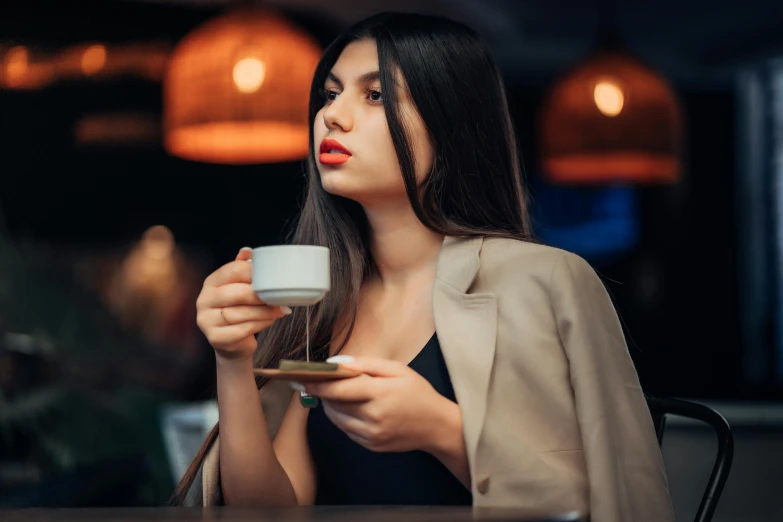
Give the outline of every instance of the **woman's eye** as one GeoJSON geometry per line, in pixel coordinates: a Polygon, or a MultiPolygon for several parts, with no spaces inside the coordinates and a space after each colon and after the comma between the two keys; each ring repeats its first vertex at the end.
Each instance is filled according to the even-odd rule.
{"type": "Polygon", "coordinates": [[[335,91],[327,89],[323,89],[323,98],[325,103],[328,103],[333,101],[337,99],[339,93],[335,91]]]}
{"type": "Polygon", "coordinates": [[[382,101],[382,94],[380,91],[374,90],[370,90],[369,92],[368,90],[369,99],[372,101],[382,101]]]}

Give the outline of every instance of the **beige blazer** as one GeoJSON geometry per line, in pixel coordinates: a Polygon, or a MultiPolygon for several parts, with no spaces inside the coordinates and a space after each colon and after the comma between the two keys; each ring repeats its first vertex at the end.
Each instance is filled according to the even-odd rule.
{"type": "MultiPolygon", "coordinates": [[[[446,238],[439,258],[433,296],[435,326],[463,418],[474,505],[527,508],[535,512],[579,511],[597,522],[674,521],[663,463],[651,419],[617,316],[605,288],[593,270],[582,258],[555,248],[512,240],[446,238]]],[[[285,383],[275,382],[262,389],[263,406],[271,435],[276,434],[292,392],[285,383]]],[[[218,444],[213,445],[202,468],[204,505],[220,503],[218,444]]]]}

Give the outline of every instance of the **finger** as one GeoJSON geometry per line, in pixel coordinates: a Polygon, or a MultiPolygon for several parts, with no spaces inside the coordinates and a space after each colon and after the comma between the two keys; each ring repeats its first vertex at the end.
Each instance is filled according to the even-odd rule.
{"type": "MultiPolygon", "coordinates": [[[[233,306],[251,305],[254,306],[266,305],[263,301],[259,299],[248,283],[231,283],[212,289],[204,298],[203,305],[209,308],[219,308],[233,306]]],[[[277,307],[267,307],[271,309],[277,307]]]]}
{"type": "Polygon", "coordinates": [[[248,261],[248,260],[252,261],[252,249],[249,247],[242,247],[244,248],[240,249],[235,259],[235,260],[240,261],[248,261]]]}
{"type": "Polygon", "coordinates": [[[366,424],[377,423],[380,419],[371,409],[372,401],[354,402],[345,402],[328,400],[324,400],[324,405],[341,416],[356,419],[366,424]]]}
{"type": "Polygon", "coordinates": [[[342,431],[359,437],[366,440],[370,440],[370,428],[367,423],[343,410],[340,406],[336,405],[330,401],[324,401],[324,412],[331,421],[342,431]]]}
{"type": "Polygon", "coordinates": [[[348,356],[337,356],[329,358],[327,362],[335,362],[345,369],[359,372],[368,375],[376,377],[396,377],[402,375],[409,370],[409,367],[400,362],[392,360],[374,357],[359,357],[355,358],[348,356]]]}
{"type": "Polygon", "coordinates": [[[229,325],[253,321],[267,321],[281,318],[289,314],[282,307],[262,305],[243,305],[239,306],[228,306],[214,310],[220,316],[217,324],[229,324],[229,325]]]}
{"type": "Polygon", "coordinates": [[[210,331],[207,338],[211,345],[216,345],[225,346],[234,344],[257,333],[273,324],[275,320],[267,321],[255,321],[215,328],[210,331]]]}
{"type": "Polygon", "coordinates": [[[381,451],[371,440],[353,433],[345,431],[346,436],[353,441],[369,450],[374,451],[381,451]]]}
{"type": "Polygon", "coordinates": [[[373,378],[365,375],[361,375],[356,377],[330,381],[309,383],[305,384],[306,392],[317,396],[325,400],[341,401],[348,402],[357,402],[371,400],[375,395],[376,387],[373,382],[373,378]]]}
{"type": "Polygon", "coordinates": [[[208,276],[204,282],[204,286],[219,287],[227,284],[236,283],[245,283],[250,284],[252,281],[252,264],[244,260],[235,260],[224,265],[208,276]]]}

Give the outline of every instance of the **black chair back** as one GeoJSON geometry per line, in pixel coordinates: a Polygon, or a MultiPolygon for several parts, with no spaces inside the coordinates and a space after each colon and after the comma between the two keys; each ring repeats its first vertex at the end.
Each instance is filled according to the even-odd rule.
{"type": "Polygon", "coordinates": [[[718,438],[718,450],[714,465],[703,496],[695,518],[695,522],[709,522],[712,518],[730,471],[733,457],[734,447],[733,437],[730,426],[724,417],[717,411],[707,406],[693,402],[669,398],[647,396],[647,401],[653,420],[659,444],[662,445],[667,415],[676,415],[688,418],[699,420],[708,424],[714,429],[718,438]]]}

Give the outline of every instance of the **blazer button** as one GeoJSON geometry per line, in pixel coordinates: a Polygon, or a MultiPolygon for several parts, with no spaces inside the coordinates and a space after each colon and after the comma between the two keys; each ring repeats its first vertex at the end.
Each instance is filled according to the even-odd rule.
{"type": "Polygon", "coordinates": [[[483,475],[485,476],[481,476],[477,482],[477,489],[479,493],[483,495],[487,494],[488,490],[489,490],[490,480],[489,476],[483,475]]]}

